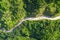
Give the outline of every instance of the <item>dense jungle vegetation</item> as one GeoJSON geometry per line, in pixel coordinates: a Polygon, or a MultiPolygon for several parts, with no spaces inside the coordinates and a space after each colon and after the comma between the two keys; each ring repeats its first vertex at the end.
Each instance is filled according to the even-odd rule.
{"type": "MultiPolygon", "coordinates": [[[[21,21],[23,19],[29,17],[33,17],[46,16],[51,17],[60,16],[60,0],[0,0],[0,29],[6,30],[10,30],[11,28],[15,27],[15,25],[21,21]]],[[[26,21],[22,23],[24,24],[22,24],[12,32],[8,33],[4,33],[4,32],[0,30],[0,40],[60,40],[60,35],[59,37],[60,33],[60,20],[53,21],[47,20],[42,20],[38,21],[26,21]]]]}
{"type": "Polygon", "coordinates": [[[23,7],[24,4],[22,0],[0,0],[0,28],[2,28],[8,30],[12,28],[20,21],[25,17],[25,13],[26,13],[23,7]]]}
{"type": "Polygon", "coordinates": [[[60,20],[53,21],[49,20],[44,20],[34,21],[30,21],[26,20],[28,21],[23,22],[19,27],[14,30],[12,30],[14,31],[9,33],[5,33],[1,31],[0,32],[0,40],[60,40],[60,20]]]}
{"type": "Polygon", "coordinates": [[[6,30],[8,30],[12,28],[19,22],[24,18],[29,17],[37,17],[42,16],[42,15],[51,17],[58,16],[60,15],[60,0],[48,0],[50,1],[46,0],[0,0],[0,28],[2,28],[6,30]]]}
{"type": "Polygon", "coordinates": [[[42,16],[42,15],[51,17],[58,16],[60,15],[60,0],[48,0],[50,1],[46,0],[0,0],[0,28],[2,28],[6,30],[8,30],[12,28],[19,22],[24,18],[29,17],[37,17],[42,16]]]}

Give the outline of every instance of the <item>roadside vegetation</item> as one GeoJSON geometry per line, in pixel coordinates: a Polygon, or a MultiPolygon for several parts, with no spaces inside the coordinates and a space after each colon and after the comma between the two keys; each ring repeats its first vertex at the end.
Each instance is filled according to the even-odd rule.
{"type": "Polygon", "coordinates": [[[10,30],[12,28],[25,17],[25,13],[26,13],[24,9],[23,10],[24,2],[23,4],[22,0],[1,0],[0,3],[0,28],[2,28],[6,30],[10,30]]]}
{"type": "Polygon", "coordinates": [[[1,0],[0,3],[0,28],[7,29],[5,30],[10,30],[12,28],[19,22],[23,19],[27,17],[34,17],[45,16],[52,17],[59,16],[60,14],[60,1],[58,0],[48,0],[50,1],[46,0],[1,0]]]}
{"type": "Polygon", "coordinates": [[[2,30],[9,30],[13,28],[13,26],[14,28],[16,24],[17,26],[17,22],[18,23],[23,19],[29,17],[27,18],[32,17],[46,16],[51,17],[60,16],[60,0],[0,0],[0,29],[3,29],[1,30],[0,30],[0,40],[60,40],[60,35],[59,37],[60,33],[60,20],[53,21],[49,20],[45,20],[35,21],[28,21],[28,20],[22,23],[19,27],[14,30],[12,31],[14,32],[6,33],[5,31],[5,34],[2,30]]]}
{"type": "Polygon", "coordinates": [[[20,25],[20,29],[21,35],[27,37],[31,38],[35,38],[37,40],[60,40],[60,35],[59,37],[60,33],[60,20],[50,21],[52,20],[46,20],[34,21],[28,21],[28,20],[24,22],[22,23],[24,24],[20,25]]]}
{"type": "Polygon", "coordinates": [[[0,40],[60,40],[60,35],[59,37],[60,33],[60,20],[50,21],[52,20],[44,20],[34,21],[30,21],[26,20],[28,21],[23,22],[19,27],[14,30],[13,31],[13,32],[6,33],[5,31],[5,33],[1,31],[0,32],[1,32],[0,35],[0,40]]]}

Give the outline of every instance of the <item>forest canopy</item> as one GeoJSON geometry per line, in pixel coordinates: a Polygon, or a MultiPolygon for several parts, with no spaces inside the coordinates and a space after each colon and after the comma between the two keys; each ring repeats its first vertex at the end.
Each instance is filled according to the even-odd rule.
{"type": "Polygon", "coordinates": [[[43,15],[46,16],[52,17],[60,15],[60,1],[58,0],[0,0],[0,28],[5,28],[3,29],[8,30],[12,28],[19,22],[23,19],[27,17],[38,17],[43,15]]]}
{"type": "Polygon", "coordinates": [[[26,18],[33,17],[38,17],[42,16],[53,17],[60,16],[60,0],[0,0],[0,29],[3,29],[1,30],[0,31],[0,40],[60,40],[60,35],[59,37],[60,33],[60,20],[50,21],[52,20],[46,20],[32,21],[27,21],[29,20],[25,21],[15,29],[14,28],[13,32],[8,32],[10,33],[3,32],[3,30],[9,30],[15,27],[15,25],[16,25],[24,19],[26,18]]]}
{"type": "Polygon", "coordinates": [[[5,31],[5,33],[1,31],[0,30],[1,34],[0,32],[0,37],[1,39],[0,40],[60,40],[60,35],[59,37],[60,33],[60,20],[50,21],[52,20],[44,20],[34,21],[30,21],[26,20],[28,21],[23,22],[19,27],[14,30],[13,31],[13,32],[6,33],[5,31]]]}

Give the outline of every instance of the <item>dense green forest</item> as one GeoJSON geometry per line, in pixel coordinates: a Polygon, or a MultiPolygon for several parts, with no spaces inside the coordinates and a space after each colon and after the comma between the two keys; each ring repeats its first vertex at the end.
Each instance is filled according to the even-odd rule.
{"type": "MultiPolygon", "coordinates": [[[[9,30],[13,28],[14,26],[15,28],[15,25],[19,23],[22,19],[29,17],[33,17],[46,16],[51,17],[60,16],[60,0],[0,0],[0,29],[7,30],[9,30]]],[[[60,35],[59,37],[60,33],[60,20],[53,21],[49,20],[44,20],[34,21],[30,21],[26,20],[28,21],[23,22],[19,27],[14,30],[12,31],[14,32],[8,32],[10,33],[2,32],[4,31],[0,30],[0,40],[60,40],[60,35]]]]}
{"type": "Polygon", "coordinates": [[[5,33],[1,31],[0,32],[1,32],[0,35],[0,40],[60,40],[60,20],[53,21],[49,20],[44,20],[34,21],[30,21],[26,20],[28,21],[23,22],[19,27],[14,30],[12,30],[14,31],[9,33],[5,33]]]}
{"type": "Polygon", "coordinates": [[[29,17],[34,17],[43,16],[41,15],[52,17],[60,15],[60,0],[48,0],[50,1],[46,0],[0,0],[0,28],[2,28],[6,30],[8,30],[12,28],[19,22],[24,18],[29,17]]]}
{"type": "Polygon", "coordinates": [[[23,10],[23,5],[24,5],[22,0],[1,0],[0,3],[0,28],[4,28],[4,29],[8,30],[12,28],[25,17],[25,13],[26,13],[24,9],[23,10]]]}

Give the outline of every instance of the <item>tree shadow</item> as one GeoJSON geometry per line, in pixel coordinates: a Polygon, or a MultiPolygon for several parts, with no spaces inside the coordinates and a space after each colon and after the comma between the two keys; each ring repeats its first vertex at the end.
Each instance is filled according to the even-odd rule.
{"type": "Polygon", "coordinates": [[[4,22],[5,21],[0,21],[1,25],[0,29],[4,29],[2,28],[7,29],[6,25],[7,26],[4,22]]]}
{"type": "Polygon", "coordinates": [[[48,4],[54,1],[50,0],[46,0],[44,1],[48,4]]]}
{"type": "Polygon", "coordinates": [[[12,0],[9,1],[11,5],[9,9],[12,13],[13,16],[17,16],[16,15],[18,11],[18,6],[17,8],[18,4],[14,2],[17,0],[14,0],[10,1],[12,0]]]}
{"type": "MultiPolygon", "coordinates": [[[[40,21],[40,23],[38,23],[37,22],[34,24],[34,21],[33,24],[32,23],[29,25],[29,21],[27,21],[27,24],[26,23],[23,23],[24,26],[23,27],[26,27],[30,33],[30,35],[29,36],[30,38],[34,38],[38,40],[41,40],[44,37],[45,33],[44,33],[46,29],[45,29],[44,25],[45,26],[44,23],[47,23],[47,21],[46,22],[40,21]],[[41,23],[43,26],[41,26],[41,23]],[[43,22],[43,23],[42,22],[43,22]],[[25,24],[26,24],[26,25],[25,24]],[[44,32],[43,32],[44,31],[44,32]]],[[[24,36],[24,37],[28,36],[28,35],[25,34],[22,32],[23,29],[20,31],[21,36],[24,36]]],[[[46,24],[47,25],[47,24],[46,24]]]]}
{"type": "Polygon", "coordinates": [[[9,9],[11,13],[11,20],[14,21],[17,19],[17,15],[18,9],[18,3],[14,3],[18,1],[16,0],[9,0],[9,2],[11,5],[9,8],[9,9]]]}
{"type": "MultiPolygon", "coordinates": [[[[6,26],[5,21],[1,20],[3,16],[5,10],[6,12],[6,10],[3,6],[2,7],[0,3],[0,22],[1,26],[0,24],[0,29],[4,29],[3,28],[5,29],[6,26]]],[[[7,29],[7,28],[6,27],[6,29],[7,29]]]]}
{"type": "MultiPolygon", "coordinates": [[[[1,11],[4,11],[4,9],[1,5],[0,3],[0,23],[0,24],[4,24],[1,22],[2,20],[1,19],[4,13],[1,11]]],[[[0,27],[1,29],[2,27],[3,26],[0,27]]]]}
{"type": "Polygon", "coordinates": [[[18,8],[16,8],[10,7],[10,11],[13,13],[10,15],[16,16],[17,12],[18,12],[18,8]]]}
{"type": "Polygon", "coordinates": [[[32,12],[36,12],[37,9],[38,11],[40,4],[38,4],[37,0],[23,0],[24,4],[25,4],[24,9],[25,9],[27,13],[25,14],[28,16],[32,16],[36,15],[36,14],[32,12]]]}
{"type": "Polygon", "coordinates": [[[0,11],[0,21],[2,17],[3,16],[3,12],[0,11]]]}
{"type": "Polygon", "coordinates": [[[49,7],[46,7],[44,12],[43,13],[44,16],[46,16],[50,17],[54,16],[54,13],[51,12],[49,7]]]}
{"type": "Polygon", "coordinates": [[[3,0],[0,0],[1,1],[3,0]]]}

